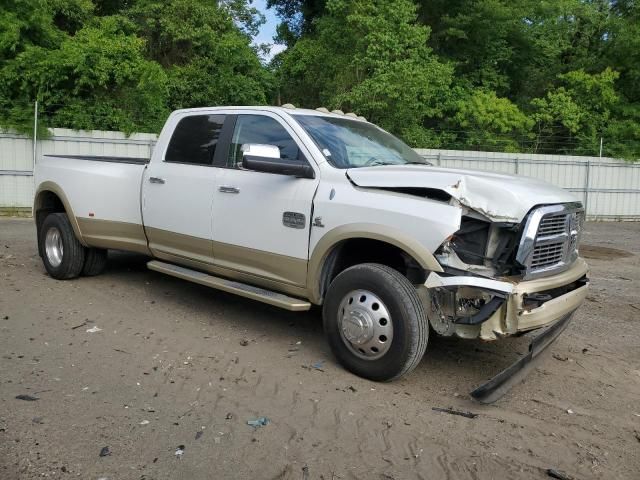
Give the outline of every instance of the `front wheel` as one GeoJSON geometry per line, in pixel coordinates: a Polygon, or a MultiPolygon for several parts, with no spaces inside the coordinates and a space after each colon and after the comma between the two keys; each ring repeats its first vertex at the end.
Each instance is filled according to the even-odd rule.
{"type": "Polygon", "coordinates": [[[80,243],[76,237],[66,213],[51,213],[45,219],[40,230],[40,242],[43,261],[45,268],[51,277],[58,279],[69,279],[78,277],[83,268],[85,259],[85,249],[80,243]]]}
{"type": "Polygon", "coordinates": [[[331,283],[326,296],[323,309],[324,328],[332,351],[343,366],[357,375],[376,381],[389,381],[399,378],[415,368],[426,350],[429,328],[423,305],[414,286],[400,273],[384,265],[371,263],[358,265],[341,272],[331,283]]]}

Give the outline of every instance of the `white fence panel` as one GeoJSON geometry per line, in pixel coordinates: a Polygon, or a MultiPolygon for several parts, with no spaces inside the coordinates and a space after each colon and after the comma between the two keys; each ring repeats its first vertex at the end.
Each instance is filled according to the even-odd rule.
{"type": "MultiPolygon", "coordinates": [[[[44,155],[84,155],[115,156],[141,158],[149,158],[157,138],[156,134],[135,134],[128,136],[121,132],[99,131],[78,131],[57,128],[51,129],[49,138],[38,140],[36,160],[44,155]]],[[[31,207],[34,195],[33,172],[33,139],[14,133],[0,133],[0,209],[22,209],[31,207]]]]}
{"type": "Polygon", "coordinates": [[[446,167],[462,168],[518,174],[541,179],[571,191],[586,205],[588,219],[595,220],[640,220],[640,163],[631,163],[609,158],[551,155],[503,153],[444,150],[416,149],[418,153],[435,165],[446,167]]]}
{"type": "MultiPolygon", "coordinates": [[[[511,173],[538,178],[574,192],[586,205],[589,218],[601,220],[640,220],[640,163],[632,163],[606,158],[552,155],[518,154],[447,150],[417,149],[417,152],[438,166],[511,173]]],[[[77,131],[66,129],[52,129],[50,137],[38,141],[37,158],[44,154],[65,155],[92,155],[149,158],[157,137],[153,134],[135,134],[128,136],[121,132],[95,131],[77,131]]],[[[33,141],[29,137],[8,132],[0,133],[0,208],[30,208],[33,198],[33,141]]]]}

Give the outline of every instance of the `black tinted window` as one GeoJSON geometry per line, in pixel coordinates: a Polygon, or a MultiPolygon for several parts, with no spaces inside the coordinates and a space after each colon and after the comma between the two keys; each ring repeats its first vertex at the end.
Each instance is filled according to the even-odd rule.
{"type": "Polygon", "coordinates": [[[280,123],[271,117],[260,115],[238,115],[229,153],[229,159],[228,166],[235,168],[242,163],[242,145],[247,144],[255,144],[276,145],[280,150],[280,158],[294,161],[299,159],[299,152],[297,144],[294,140],[280,123]]]}
{"type": "Polygon", "coordinates": [[[165,157],[165,161],[187,163],[202,165],[208,165],[212,163],[217,143],[220,136],[224,120],[225,115],[197,115],[183,118],[176,127],[169,143],[165,157]]]}

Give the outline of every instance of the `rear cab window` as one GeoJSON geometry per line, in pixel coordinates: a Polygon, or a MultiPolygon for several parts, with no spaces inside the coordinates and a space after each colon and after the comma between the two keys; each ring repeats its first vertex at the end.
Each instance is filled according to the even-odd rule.
{"type": "Polygon", "coordinates": [[[222,132],[226,115],[214,114],[188,116],[181,119],[176,126],[168,145],[164,162],[200,165],[212,165],[214,157],[222,132]]]}

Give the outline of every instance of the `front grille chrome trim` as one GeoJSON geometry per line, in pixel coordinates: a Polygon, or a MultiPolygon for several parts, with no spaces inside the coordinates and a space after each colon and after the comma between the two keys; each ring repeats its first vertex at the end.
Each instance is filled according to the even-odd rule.
{"type": "Polygon", "coordinates": [[[584,210],[580,202],[566,204],[550,205],[537,208],[530,212],[524,227],[516,259],[525,269],[524,279],[526,280],[559,273],[569,268],[578,256],[577,247],[584,217],[584,210]]]}

